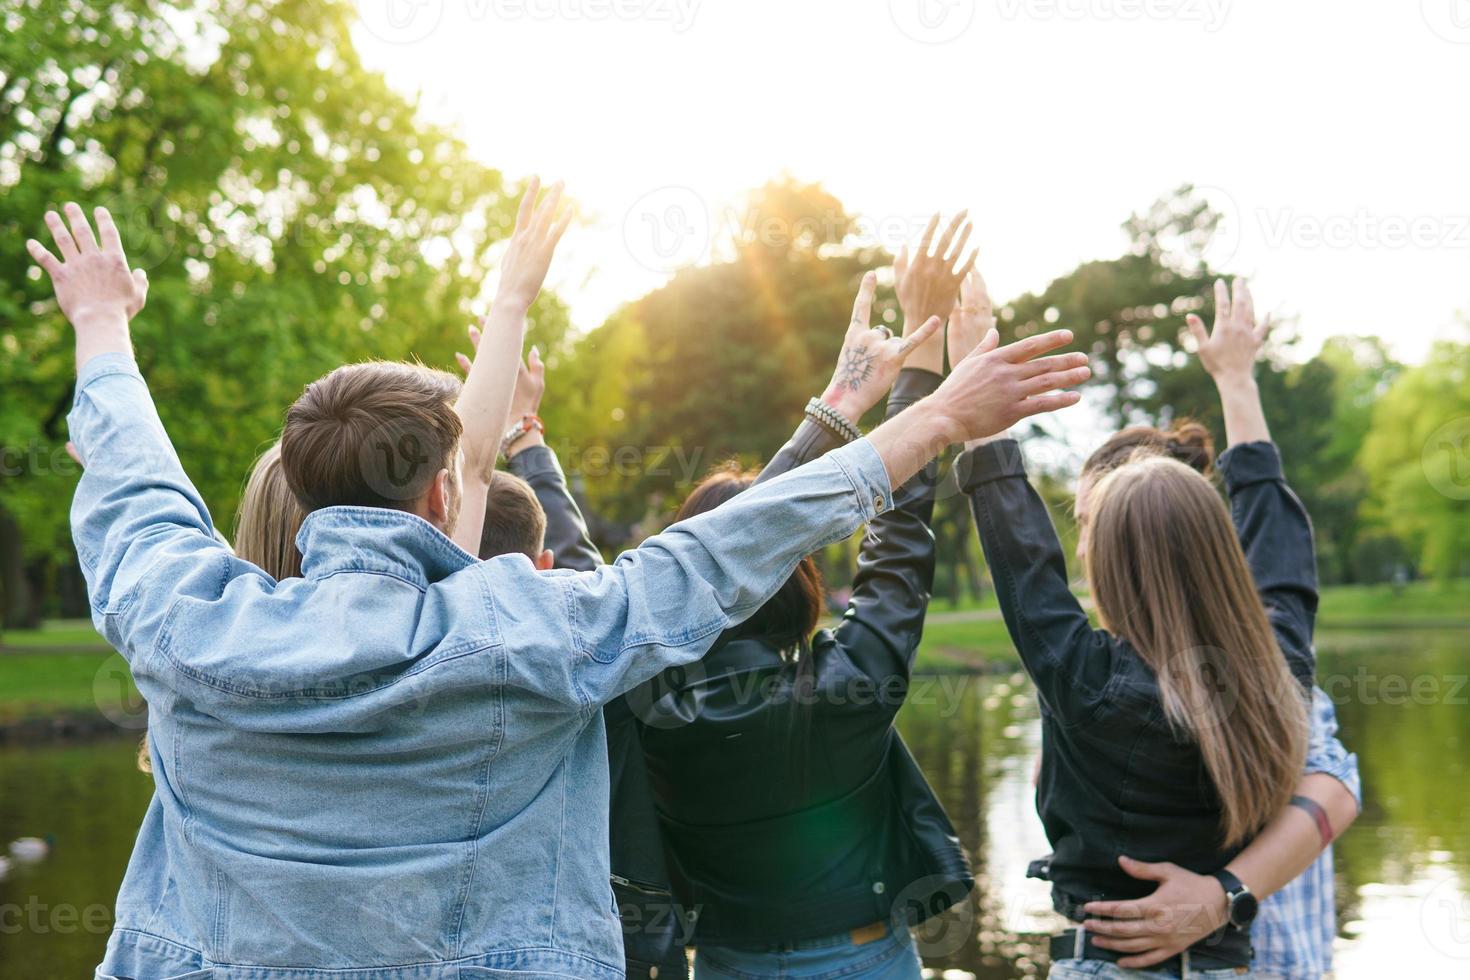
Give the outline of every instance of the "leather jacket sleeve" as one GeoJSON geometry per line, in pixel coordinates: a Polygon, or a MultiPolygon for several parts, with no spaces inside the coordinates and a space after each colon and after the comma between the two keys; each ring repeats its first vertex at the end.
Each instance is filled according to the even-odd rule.
{"type": "Polygon", "coordinates": [[[1008,632],[1037,688],[1042,707],[1062,721],[1076,721],[1084,708],[1098,705],[1112,674],[1112,642],[1106,633],[1093,629],[1084,610],[1071,591],[1063,550],[1045,504],[1027,478],[1019,444],[1011,438],[986,443],[961,455],[955,466],[962,490],[970,496],[974,518],[1008,632]]]}
{"type": "Polygon", "coordinates": [[[583,571],[592,570],[605,562],[590,538],[585,519],[567,487],[565,476],[554,452],[547,445],[529,447],[509,458],[508,464],[510,472],[524,479],[532,488],[546,515],[545,547],[554,552],[555,567],[583,571]]]}
{"type": "MultiPolygon", "coordinates": [[[[932,591],[935,568],[935,542],[931,524],[938,482],[938,463],[935,459],[894,493],[893,508],[870,522],[861,546],[848,607],[834,633],[836,641],[856,667],[878,685],[878,703],[894,714],[902,706],[932,591]]],[[[887,404],[885,418],[891,418],[936,389],[943,377],[921,369],[904,369],[896,381],[887,404]]]]}
{"type": "Polygon", "coordinates": [[[1293,675],[1309,690],[1314,683],[1315,663],[1312,642],[1319,597],[1312,525],[1303,504],[1286,483],[1277,446],[1267,441],[1237,444],[1221,456],[1218,464],[1229,497],[1232,517],[1254,581],[1293,675]]]}
{"type": "MultiPolygon", "coordinates": [[[[930,528],[939,464],[934,461],[895,493],[894,508],[871,521],[859,555],[851,601],[834,636],[856,667],[879,686],[880,701],[895,712],[901,705],[928,606],[935,568],[934,537],[930,528]],[[902,681],[896,690],[892,685],[894,680],[902,681]]],[[[804,419],[793,435],[760,474],[757,483],[816,459],[842,443],[826,428],[804,419]]],[[[933,391],[942,380],[940,375],[921,369],[902,370],[888,399],[885,417],[890,418],[933,391]]]]}

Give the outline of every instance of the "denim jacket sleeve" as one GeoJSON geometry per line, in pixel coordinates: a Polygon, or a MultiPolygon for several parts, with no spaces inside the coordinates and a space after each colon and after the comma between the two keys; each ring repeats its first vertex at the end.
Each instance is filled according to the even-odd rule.
{"type": "Polygon", "coordinates": [[[744,492],[721,507],[676,524],[608,564],[590,571],[554,577],[563,590],[562,609],[579,663],[575,682],[585,707],[600,705],[671,666],[699,659],[724,630],[748,618],[782,585],[802,557],[845,537],[890,507],[891,490],[883,462],[867,440],[858,440],[806,465],[744,492]]]}
{"type": "Polygon", "coordinates": [[[1073,715],[1099,702],[1112,674],[1112,643],[1106,632],[1093,629],[1084,610],[1071,592],[1063,551],[1045,504],[1026,477],[1020,446],[1014,439],[1004,439],[984,444],[961,455],[955,466],[962,490],[970,495],[976,525],[1007,628],[1025,666],[1036,685],[1043,708],[1064,720],[1076,720],[1073,715]]]}
{"type": "Polygon", "coordinates": [[[1219,465],[1229,498],[1233,521],[1256,585],[1293,675],[1309,690],[1314,682],[1315,662],[1312,643],[1318,601],[1317,578],[1312,526],[1305,508],[1284,479],[1279,451],[1271,442],[1255,442],[1236,445],[1220,456],[1219,465]]]}
{"type": "Polygon", "coordinates": [[[585,519],[568,489],[565,476],[554,451],[549,446],[532,446],[509,458],[509,471],[527,481],[532,488],[546,515],[545,547],[553,551],[556,567],[585,572],[603,564],[603,558],[590,538],[585,519]]]}
{"type": "Polygon", "coordinates": [[[68,417],[69,434],[86,464],[71,507],[72,533],[89,594],[94,623],[102,634],[130,663],[139,652],[150,651],[176,597],[217,594],[223,580],[246,569],[217,534],[206,506],[184,471],[159,418],[154,403],[132,357],[113,352],[92,357],[82,368],[77,379],[73,407],[68,417]]]}

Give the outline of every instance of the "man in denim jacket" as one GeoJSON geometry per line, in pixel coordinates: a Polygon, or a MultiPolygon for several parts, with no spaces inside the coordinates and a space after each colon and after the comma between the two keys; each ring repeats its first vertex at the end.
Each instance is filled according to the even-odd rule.
{"type": "MultiPolygon", "coordinates": [[[[1071,340],[1064,330],[996,349],[994,341],[960,364],[939,391],[869,435],[589,572],[537,572],[522,555],[480,563],[450,541],[459,453],[452,439],[416,497],[380,507],[320,496],[373,478],[378,441],[338,447],[335,458],[286,463],[293,490],[315,507],[298,534],[304,577],[277,582],[224,547],[168,440],[132,354],[127,320],[143,305],[141,279],[130,271],[111,218],[97,209],[98,241],[79,206],[68,204],[65,217],[46,215],[60,257],[28,241],[76,332],[78,376],[69,432],[87,466],[72,507],[73,532],[98,629],[124,655],[149,706],[156,788],[118,899],[115,924],[99,977],[251,977],[259,979],[621,976],[620,934],[608,878],[608,767],[601,704],[672,665],[695,660],[722,631],[760,607],[803,556],[847,535],[890,506],[890,493],[945,445],[1004,429],[1022,417],[1074,403],[1077,395],[1052,390],[1086,379],[1082,354],[1031,359],[1071,340]]],[[[874,328],[866,339],[875,369],[896,371],[908,349],[938,329],[938,318],[907,340],[874,328]]],[[[340,382],[374,366],[357,365],[318,381],[314,409],[352,413],[340,382]]],[[[378,406],[382,431],[402,435],[435,411],[419,403],[378,406]]],[[[866,331],[868,309],[860,302],[853,329],[866,331]]],[[[282,459],[293,455],[288,424],[282,459]]]]}

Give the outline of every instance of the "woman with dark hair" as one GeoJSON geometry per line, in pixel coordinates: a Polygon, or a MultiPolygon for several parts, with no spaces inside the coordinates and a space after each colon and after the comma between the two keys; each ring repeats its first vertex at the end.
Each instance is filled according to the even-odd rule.
{"type": "MultiPolygon", "coordinates": [[[[1065,563],[1046,508],[1026,478],[1018,444],[1007,438],[977,440],[958,462],[1009,631],[1039,694],[1044,737],[1036,803],[1054,852],[1036,872],[1052,882],[1056,910],[1080,925],[1053,938],[1051,977],[1246,977],[1252,961],[1250,930],[1261,893],[1280,883],[1257,876],[1242,859],[1248,845],[1293,806],[1320,813],[1330,833],[1341,830],[1314,801],[1294,796],[1308,748],[1307,704],[1314,668],[1312,635],[1317,598],[1312,530],[1305,511],[1284,480],[1251,374],[1265,331],[1255,323],[1250,295],[1240,283],[1233,298],[1220,285],[1214,333],[1192,320],[1204,361],[1222,393],[1230,450],[1219,462],[1231,503],[1228,511],[1209,479],[1213,445],[1203,428],[1188,423],[1169,433],[1143,427],[1120,432],[1090,459],[1078,488],[1079,547],[1102,629],[1095,629],[1070,591],[1065,563]],[[1214,930],[1186,947],[1163,949],[1132,922],[1097,939],[1097,918],[1134,918],[1133,903],[1176,868],[1214,877],[1219,901],[1191,910],[1214,930]]],[[[950,325],[951,356],[965,351],[987,324],[964,321],[950,325]]],[[[978,279],[966,291],[988,306],[978,279]]]]}
{"type": "MultiPolygon", "coordinates": [[[[823,580],[810,556],[797,564],[785,586],[744,624],[727,632],[701,662],[630,696],[643,727],[643,744],[674,892],[691,917],[696,979],[839,976],[917,979],[921,967],[906,927],[959,901],[974,885],[968,863],[946,815],[892,725],[905,697],[933,581],[935,544],[929,527],[936,476],[933,467],[894,494],[894,507],[872,522],[862,545],[851,596],[840,626],[818,630],[824,603],[823,580]]],[[[889,418],[932,391],[941,381],[942,336],[888,358],[878,355],[887,331],[867,329],[875,277],[866,276],[832,381],[786,446],[759,475],[736,468],[719,469],[692,492],[677,515],[681,520],[721,505],[750,486],[821,455],[857,434],[856,423],[893,383],[887,409],[889,418]]],[[[895,269],[906,334],[952,308],[963,269],[955,269],[968,227],[952,247],[958,217],[930,255],[931,227],[912,262],[904,254],[895,269]]]]}

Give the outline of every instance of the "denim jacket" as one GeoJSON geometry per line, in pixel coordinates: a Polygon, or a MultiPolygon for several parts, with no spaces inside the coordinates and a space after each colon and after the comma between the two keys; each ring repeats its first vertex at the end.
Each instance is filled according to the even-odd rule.
{"type": "Polygon", "coordinates": [[[806,553],[845,537],[889,506],[890,488],[882,460],[861,440],[696,519],[682,523],[594,571],[538,573],[523,555],[478,562],[426,522],[408,513],[359,507],[324,508],[309,515],[298,536],[304,577],[277,582],[224,547],[172,448],[132,358],[109,353],[87,361],[78,379],[69,431],[87,465],[72,507],[73,532],[97,628],[124,655],[149,706],[155,789],[118,898],[114,928],[98,976],[367,980],[622,975],[621,949],[608,868],[608,767],[601,704],[673,664],[695,660],[727,628],[759,608],[806,553]]]}

